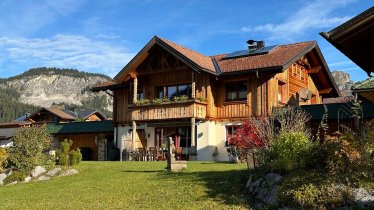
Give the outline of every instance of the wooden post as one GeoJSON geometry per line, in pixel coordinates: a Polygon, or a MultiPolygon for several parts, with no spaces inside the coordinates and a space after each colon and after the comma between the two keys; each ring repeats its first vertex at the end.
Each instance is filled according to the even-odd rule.
{"type": "Polygon", "coordinates": [[[172,154],[172,150],[171,145],[172,137],[169,137],[167,140],[167,146],[166,144],[167,148],[167,167],[166,167],[168,172],[170,172],[171,168],[171,162],[172,154]]]}
{"type": "Polygon", "coordinates": [[[132,149],[135,150],[135,144],[136,130],[136,123],[134,120],[132,123],[132,149]]]}
{"type": "Polygon", "coordinates": [[[137,91],[138,81],[136,76],[134,79],[133,86],[134,84],[133,91],[133,103],[135,104],[137,101],[137,91]]]}
{"type": "Polygon", "coordinates": [[[196,89],[195,85],[196,86],[194,79],[194,71],[192,71],[192,92],[191,96],[194,100],[196,96],[196,94],[195,89],[196,89]]]}

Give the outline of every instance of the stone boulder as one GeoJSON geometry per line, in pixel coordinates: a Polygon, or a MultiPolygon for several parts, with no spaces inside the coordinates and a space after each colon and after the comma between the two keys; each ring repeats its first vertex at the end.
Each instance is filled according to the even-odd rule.
{"type": "Polygon", "coordinates": [[[46,172],[46,169],[44,167],[40,166],[36,166],[34,170],[31,171],[31,175],[34,179],[35,178],[46,172]]]}
{"type": "Polygon", "coordinates": [[[273,205],[277,204],[278,200],[278,193],[279,187],[278,183],[281,181],[282,177],[281,175],[274,173],[270,173],[265,176],[265,178],[260,178],[252,182],[252,177],[250,177],[246,185],[247,188],[250,193],[255,196],[255,198],[263,202],[264,203],[273,205]]]}
{"type": "Polygon", "coordinates": [[[25,183],[27,183],[31,181],[32,179],[32,177],[31,176],[27,176],[24,180],[25,183]]]}
{"type": "Polygon", "coordinates": [[[369,191],[363,188],[357,188],[352,191],[352,193],[354,197],[355,202],[357,206],[363,209],[373,209],[374,207],[374,192],[373,190],[369,190],[369,191]]]}
{"type": "Polygon", "coordinates": [[[59,172],[60,173],[62,169],[59,167],[52,169],[45,174],[50,177],[56,176],[59,172]]]}
{"type": "Polygon", "coordinates": [[[50,180],[50,177],[44,175],[40,175],[42,176],[38,177],[37,181],[45,181],[50,180]]]}
{"type": "Polygon", "coordinates": [[[60,174],[60,176],[68,176],[75,175],[79,173],[76,169],[69,169],[65,171],[60,174]]]}
{"type": "Polygon", "coordinates": [[[5,173],[1,173],[0,176],[0,186],[4,184],[3,182],[4,180],[7,176],[5,173]]]}

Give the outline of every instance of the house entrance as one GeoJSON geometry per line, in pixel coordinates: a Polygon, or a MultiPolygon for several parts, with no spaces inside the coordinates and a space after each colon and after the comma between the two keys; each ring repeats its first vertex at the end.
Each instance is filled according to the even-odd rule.
{"type": "Polygon", "coordinates": [[[188,160],[191,148],[191,128],[189,127],[171,127],[167,128],[156,128],[155,131],[156,132],[155,137],[155,145],[160,148],[164,148],[166,147],[166,143],[168,138],[171,137],[174,142],[175,148],[176,158],[181,159],[188,160]]]}

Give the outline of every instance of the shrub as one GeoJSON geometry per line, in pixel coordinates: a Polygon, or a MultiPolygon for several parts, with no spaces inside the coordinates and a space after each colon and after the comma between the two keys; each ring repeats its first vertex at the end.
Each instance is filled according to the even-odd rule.
{"type": "Polygon", "coordinates": [[[350,188],[342,185],[336,185],[329,183],[323,183],[317,184],[309,183],[308,184],[309,180],[303,179],[304,184],[297,183],[297,184],[290,183],[287,188],[281,187],[279,194],[279,199],[281,204],[285,206],[295,207],[297,209],[336,209],[343,206],[348,205],[352,205],[353,198],[350,188]]]}
{"type": "Polygon", "coordinates": [[[66,139],[62,142],[61,143],[60,150],[58,150],[57,155],[59,164],[63,166],[68,166],[70,163],[69,159],[70,147],[72,146],[73,142],[74,141],[66,139]]]}
{"type": "Polygon", "coordinates": [[[82,155],[79,149],[70,151],[73,141],[71,140],[66,139],[62,142],[61,143],[61,147],[59,151],[58,149],[57,155],[59,164],[66,167],[69,166],[74,166],[81,162],[82,158],[82,155]]]}
{"type": "Polygon", "coordinates": [[[5,148],[1,148],[0,146],[0,173],[2,173],[4,169],[4,165],[6,160],[7,160],[8,156],[8,154],[5,148]]]}
{"type": "Polygon", "coordinates": [[[18,130],[14,136],[13,147],[10,148],[10,154],[8,160],[11,167],[16,170],[25,171],[31,171],[35,166],[39,165],[43,165],[46,161],[47,157],[46,153],[50,145],[50,137],[47,131],[45,126],[40,127],[36,127],[23,129],[18,130]]]}
{"type": "Polygon", "coordinates": [[[304,168],[306,160],[306,155],[312,145],[305,133],[300,132],[292,133],[287,132],[285,133],[281,133],[273,142],[270,148],[269,153],[267,157],[267,162],[273,170],[281,172],[288,172],[294,169],[299,168],[304,168]]]}
{"type": "Polygon", "coordinates": [[[181,95],[179,98],[180,101],[185,101],[189,100],[189,97],[186,95],[181,95]]]}
{"type": "Polygon", "coordinates": [[[82,155],[79,149],[71,151],[70,158],[70,165],[73,166],[74,166],[78,164],[82,161],[82,155]]]}
{"type": "Polygon", "coordinates": [[[292,206],[301,207],[305,209],[317,208],[317,202],[322,193],[321,192],[315,185],[308,183],[310,184],[305,184],[295,189],[287,190],[289,191],[282,192],[281,196],[282,202],[292,206]]]}
{"type": "Polygon", "coordinates": [[[20,182],[24,181],[24,180],[28,175],[28,173],[24,171],[14,171],[10,174],[12,175],[7,176],[4,180],[4,184],[8,184],[13,182],[15,181],[20,182]]]}

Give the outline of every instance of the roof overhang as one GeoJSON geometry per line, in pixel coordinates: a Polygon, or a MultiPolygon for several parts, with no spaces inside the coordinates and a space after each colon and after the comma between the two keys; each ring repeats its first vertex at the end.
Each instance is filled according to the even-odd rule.
{"type": "Polygon", "coordinates": [[[116,82],[120,82],[122,78],[125,78],[125,76],[136,70],[137,67],[148,57],[150,53],[149,52],[153,46],[157,45],[171,54],[180,60],[188,66],[193,70],[199,72],[204,71],[215,75],[219,75],[218,74],[211,71],[200,66],[169,45],[157,36],[154,36],[140,51],[114,78],[113,80],[116,82]]]}
{"type": "Polygon", "coordinates": [[[372,7],[367,10],[332,30],[328,32],[322,32],[319,34],[323,37],[335,47],[349,58],[361,68],[370,76],[371,72],[374,72],[374,63],[372,60],[372,54],[374,47],[374,7],[372,7]]]}

